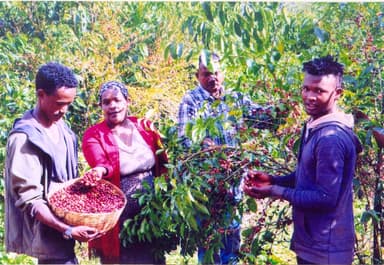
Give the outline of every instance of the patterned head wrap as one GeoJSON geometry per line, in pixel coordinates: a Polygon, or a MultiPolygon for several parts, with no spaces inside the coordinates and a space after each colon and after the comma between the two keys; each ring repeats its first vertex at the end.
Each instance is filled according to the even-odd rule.
{"type": "Polygon", "coordinates": [[[99,102],[101,102],[102,96],[102,94],[106,91],[110,89],[119,90],[123,95],[125,99],[128,99],[129,96],[128,91],[125,85],[117,81],[110,81],[101,85],[99,93],[99,102]]]}

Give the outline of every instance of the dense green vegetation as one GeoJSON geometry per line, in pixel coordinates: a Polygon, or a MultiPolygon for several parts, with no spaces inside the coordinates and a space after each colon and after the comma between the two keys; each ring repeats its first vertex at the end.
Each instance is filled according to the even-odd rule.
{"type": "MultiPolygon", "coordinates": [[[[314,57],[334,54],[345,66],[345,92],[341,104],[345,111],[354,113],[357,122],[356,131],[365,148],[359,160],[355,182],[356,244],[355,264],[381,264],[384,258],[381,252],[384,239],[382,149],[373,136],[375,128],[383,128],[384,96],[384,3],[303,3],[243,2],[62,2],[48,1],[16,2],[0,2],[0,161],[2,174],[7,134],[14,119],[35,104],[34,75],[41,64],[54,60],[72,67],[81,81],[78,95],[67,116],[68,121],[81,140],[84,129],[101,118],[97,102],[98,86],[105,81],[117,78],[126,84],[133,99],[131,114],[147,117],[156,122],[171,158],[169,178],[158,179],[156,192],[139,196],[146,211],[128,224],[124,239],[160,237],[166,242],[180,242],[179,247],[187,262],[199,239],[211,239],[206,243],[213,251],[221,234],[209,229],[202,231],[196,227],[195,216],[205,216],[209,208],[207,196],[198,189],[207,181],[202,173],[220,165],[222,160],[230,161],[239,166],[245,161],[252,167],[276,173],[286,173],[294,168],[296,148],[302,122],[306,117],[300,104],[301,64],[314,57]],[[215,150],[210,153],[196,151],[182,156],[175,134],[177,108],[183,93],[195,85],[196,58],[202,48],[214,49],[222,56],[226,71],[226,87],[244,92],[257,102],[279,106],[281,113],[273,113],[277,122],[272,130],[254,129],[250,120],[239,137],[244,144],[236,150],[215,150]]],[[[244,229],[242,252],[244,261],[255,263],[281,264],[288,261],[272,247],[289,241],[289,208],[287,204],[271,200],[257,201],[246,199],[239,209],[252,217],[249,227],[244,229]]],[[[33,261],[27,258],[6,253],[0,246],[0,263],[23,264],[33,261]]],[[[4,239],[3,211],[0,213],[0,242],[4,239]]],[[[198,136],[206,124],[198,123],[191,130],[198,136]]],[[[237,170],[224,173],[233,178],[240,175],[237,170]]],[[[0,183],[1,200],[4,200],[3,178],[0,183]]],[[[81,169],[87,168],[85,161],[81,158],[81,169]]],[[[159,250],[170,250],[165,246],[159,246],[159,250]]],[[[238,118],[239,113],[234,110],[233,116],[238,118]]],[[[208,125],[208,129],[214,130],[213,125],[208,125]]]]}

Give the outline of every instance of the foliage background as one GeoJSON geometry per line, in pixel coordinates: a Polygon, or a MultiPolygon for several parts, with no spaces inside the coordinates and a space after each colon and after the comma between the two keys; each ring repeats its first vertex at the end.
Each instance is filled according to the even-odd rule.
{"type": "MultiPolygon", "coordinates": [[[[199,51],[203,48],[215,49],[223,58],[226,68],[226,86],[247,93],[256,101],[263,103],[280,104],[289,112],[277,130],[245,136],[245,141],[254,140],[258,149],[267,151],[260,155],[263,160],[277,159],[292,169],[294,165],[295,142],[298,138],[302,122],[306,118],[300,105],[299,90],[301,82],[301,66],[304,61],[329,54],[336,55],[345,66],[345,92],[341,105],[348,112],[354,113],[357,123],[356,131],[366,148],[360,158],[355,182],[356,198],[355,206],[357,239],[355,264],[381,263],[382,259],[381,247],[384,237],[382,209],[381,148],[371,135],[374,129],[383,127],[384,4],[371,2],[360,3],[226,2],[82,2],[48,1],[15,2],[0,2],[0,161],[2,174],[7,134],[14,119],[35,104],[34,76],[39,66],[48,61],[58,61],[73,68],[81,81],[77,97],[66,118],[81,140],[84,129],[101,118],[97,103],[98,86],[105,81],[117,78],[126,84],[133,99],[131,111],[134,115],[149,117],[166,137],[175,125],[178,105],[184,92],[195,85],[195,66],[199,51]]],[[[2,246],[0,252],[0,263],[25,263],[29,260],[5,253],[2,246]]],[[[263,262],[274,263],[275,252],[267,250],[263,262]]],[[[3,210],[0,220],[0,241],[3,241],[3,210]]],[[[4,201],[3,182],[1,178],[1,200],[4,201]]],[[[274,234],[279,230],[275,227],[268,230],[274,234]]],[[[264,239],[265,246],[274,243],[264,239]]],[[[165,141],[171,146],[172,138],[165,141]]],[[[269,170],[279,172],[273,166],[269,170]]],[[[261,222],[257,215],[253,220],[261,222]]],[[[280,206],[271,204],[273,209],[280,206]]],[[[82,167],[87,167],[82,160],[82,167]]]]}

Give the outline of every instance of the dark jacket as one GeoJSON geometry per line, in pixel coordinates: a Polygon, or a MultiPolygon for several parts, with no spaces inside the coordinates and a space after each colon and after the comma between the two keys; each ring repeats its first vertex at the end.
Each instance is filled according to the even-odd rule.
{"type": "Polygon", "coordinates": [[[307,131],[302,138],[296,171],[290,175],[281,178],[273,177],[273,184],[288,187],[284,189],[282,197],[293,205],[293,215],[294,231],[291,243],[291,248],[297,255],[306,260],[320,264],[351,264],[353,260],[354,238],[353,193],[352,183],[356,164],[357,153],[361,151],[361,146],[359,140],[353,132],[351,126],[341,121],[327,121],[307,131]]]}
{"type": "Polygon", "coordinates": [[[32,116],[29,110],[22,118],[16,121],[8,139],[7,146],[7,155],[5,163],[5,186],[6,190],[5,211],[5,241],[6,251],[26,254],[41,259],[65,259],[74,257],[74,250],[75,240],[65,240],[60,232],[38,221],[34,216],[39,205],[43,204],[47,204],[47,195],[51,187],[60,182],[64,182],[73,178],[77,177],[77,140],[73,133],[63,121],[58,122],[58,126],[66,144],[67,154],[59,154],[54,152],[55,149],[45,135],[42,128],[32,116]],[[67,175],[55,178],[53,178],[56,166],[54,162],[57,155],[66,155],[67,159],[66,171],[67,175]]]}

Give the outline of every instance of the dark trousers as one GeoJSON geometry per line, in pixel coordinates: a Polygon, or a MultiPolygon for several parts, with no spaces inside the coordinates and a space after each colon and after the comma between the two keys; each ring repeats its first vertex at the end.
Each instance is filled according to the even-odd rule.
{"type": "Polygon", "coordinates": [[[71,257],[73,258],[63,259],[38,259],[38,264],[79,264],[77,258],[75,257],[71,257]]]}
{"type": "Polygon", "coordinates": [[[132,243],[125,247],[121,245],[120,248],[120,264],[165,264],[165,257],[156,258],[153,252],[154,248],[152,243],[144,242],[140,242],[138,243],[132,243]]]}
{"type": "Polygon", "coordinates": [[[311,264],[315,264],[317,263],[310,262],[299,257],[299,256],[295,257],[297,258],[297,264],[300,265],[311,264]]]}
{"type": "Polygon", "coordinates": [[[92,254],[95,256],[100,258],[100,263],[103,264],[126,264],[126,265],[130,264],[139,265],[147,264],[165,265],[166,263],[165,256],[157,257],[153,253],[154,248],[153,244],[148,242],[138,242],[134,243],[129,243],[127,247],[125,247],[120,243],[120,255],[117,260],[114,258],[109,258],[105,257],[96,251],[92,254]]]}

